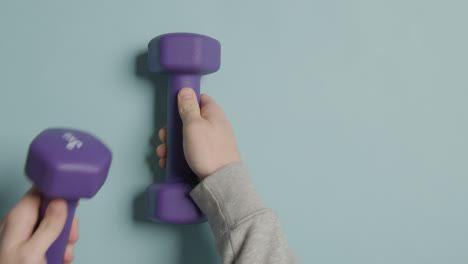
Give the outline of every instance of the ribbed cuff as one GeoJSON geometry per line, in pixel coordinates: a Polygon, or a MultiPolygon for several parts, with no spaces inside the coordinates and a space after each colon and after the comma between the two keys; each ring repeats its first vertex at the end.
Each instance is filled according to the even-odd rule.
{"type": "Polygon", "coordinates": [[[229,230],[245,217],[265,207],[258,194],[248,173],[248,168],[244,162],[237,162],[225,166],[206,178],[192,190],[190,194],[195,202],[207,217],[210,224],[216,236],[221,235],[229,230]]]}

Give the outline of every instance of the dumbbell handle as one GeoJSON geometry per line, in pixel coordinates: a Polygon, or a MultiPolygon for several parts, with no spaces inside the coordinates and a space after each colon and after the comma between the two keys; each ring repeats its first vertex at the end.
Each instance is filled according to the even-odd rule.
{"type": "MultiPolygon", "coordinates": [[[[62,264],[63,262],[65,252],[67,244],[69,239],[69,235],[77,204],[78,199],[71,200],[66,200],[67,204],[67,219],[64,227],[61,233],[54,243],[51,246],[46,253],[47,264],[62,264]]],[[[46,210],[52,198],[47,197],[43,196],[42,199],[40,208],[39,221],[42,221],[46,210]]]]}
{"type": "Polygon", "coordinates": [[[188,165],[185,158],[183,148],[183,127],[181,118],[178,109],[178,93],[182,88],[187,87],[191,88],[195,91],[199,104],[200,100],[200,75],[192,74],[174,74],[169,77],[169,86],[167,112],[167,149],[166,172],[168,182],[183,182],[196,184],[197,176],[192,171],[188,165]]]}

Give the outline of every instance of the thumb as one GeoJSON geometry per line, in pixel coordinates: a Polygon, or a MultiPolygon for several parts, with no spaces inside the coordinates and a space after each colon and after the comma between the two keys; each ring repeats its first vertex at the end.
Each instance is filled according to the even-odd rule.
{"type": "Polygon", "coordinates": [[[28,243],[32,251],[38,254],[44,254],[60,235],[64,227],[67,217],[67,203],[63,200],[54,200],[49,203],[44,216],[37,229],[30,239],[28,243]]]}
{"type": "Polygon", "coordinates": [[[201,118],[200,111],[200,109],[196,95],[193,89],[189,88],[183,88],[179,91],[178,96],[178,110],[184,125],[186,125],[191,122],[193,121],[201,118]]]}

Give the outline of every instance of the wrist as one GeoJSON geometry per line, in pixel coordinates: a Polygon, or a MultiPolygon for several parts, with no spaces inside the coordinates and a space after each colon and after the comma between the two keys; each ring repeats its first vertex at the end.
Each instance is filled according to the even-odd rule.
{"type": "Polygon", "coordinates": [[[200,181],[202,181],[210,176],[214,174],[218,171],[232,164],[238,163],[242,163],[242,161],[239,156],[239,158],[229,160],[229,161],[222,162],[219,164],[215,166],[210,170],[207,173],[200,175],[199,176],[200,181]]]}

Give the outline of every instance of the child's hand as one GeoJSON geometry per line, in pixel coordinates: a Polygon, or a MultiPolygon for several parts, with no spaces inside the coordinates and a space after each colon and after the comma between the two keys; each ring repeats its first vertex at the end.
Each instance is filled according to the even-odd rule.
{"type": "MultiPolygon", "coordinates": [[[[24,196],[6,216],[0,225],[0,263],[5,264],[46,264],[45,253],[62,231],[64,225],[67,217],[67,210],[65,200],[53,200],[49,205],[46,211],[45,216],[35,231],[35,229],[39,214],[40,200],[40,194],[31,188],[24,196]]],[[[78,239],[78,222],[76,216],[73,222],[63,263],[67,264],[72,262],[74,257],[73,248],[78,239]]]]}
{"type": "MultiPolygon", "coordinates": [[[[179,112],[183,122],[183,140],[185,157],[192,170],[199,176],[201,180],[222,167],[231,163],[240,162],[241,158],[239,153],[232,128],[223,111],[212,98],[203,93],[200,98],[201,104],[201,111],[197,101],[196,95],[193,90],[189,88],[182,88],[178,95],[179,112]]],[[[166,161],[167,148],[166,144],[167,130],[164,126],[159,132],[159,137],[163,143],[157,149],[157,154],[160,158],[159,163],[161,167],[166,167],[166,161]]]]}

